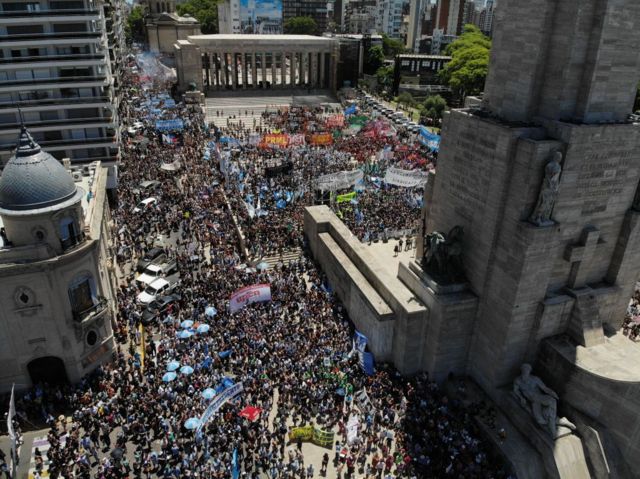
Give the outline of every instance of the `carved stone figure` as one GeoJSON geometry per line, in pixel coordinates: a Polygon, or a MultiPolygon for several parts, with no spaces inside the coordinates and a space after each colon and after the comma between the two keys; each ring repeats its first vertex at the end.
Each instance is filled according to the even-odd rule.
{"type": "Polygon", "coordinates": [[[547,387],[541,379],[531,374],[531,366],[525,363],[521,367],[521,375],[514,380],[513,389],[514,394],[524,408],[528,409],[538,424],[547,429],[553,438],[558,436],[557,426],[562,426],[573,431],[576,427],[565,418],[557,418],[557,406],[558,396],[554,391],[547,387]]]}
{"type": "Polygon", "coordinates": [[[424,255],[422,259],[422,265],[425,271],[433,276],[436,280],[447,283],[453,283],[462,281],[464,277],[461,258],[462,248],[463,228],[460,226],[455,226],[446,236],[442,233],[436,231],[427,235],[424,240],[424,255]]]}
{"type": "Polygon", "coordinates": [[[545,174],[536,206],[529,219],[530,222],[538,226],[544,226],[552,223],[551,216],[558,192],[561,172],[562,171],[561,162],[563,158],[562,152],[555,151],[551,159],[545,167],[545,174]]]}

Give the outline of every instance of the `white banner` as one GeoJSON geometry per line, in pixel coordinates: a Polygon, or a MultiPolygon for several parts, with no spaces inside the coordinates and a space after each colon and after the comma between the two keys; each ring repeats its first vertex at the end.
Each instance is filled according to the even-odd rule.
{"type": "Polygon", "coordinates": [[[351,415],[346,426],[347,432],[347,440],[348,444],[352,444],[358,440],[358,432],[360,424],[359,419],[357,415],[351,415]]]}
{"type": "Polygon", "coordinates": [[[317,189],[325,191],[333,191],[348,188],[354,185],[363,179],[364,175],[363,171],[359,169],[348,171],[342,171],[321,176],[316,178],[315,187],[317,189]]]}
{"type": "Polygon", "coordinates": [[[427,172],[416,170],[404,170],[397,168],[391,167],[386,170],[384,181],[389,184],[406,187],[410,187],[423,186],[427,181],[427,172]]]}
{"type": "Polygon", "coordinates": [[[215,412],[216,412],[227,402],[239,394],[243,391],[243,383],[237,383],[232,386],[224,390],[224,391],[214,398],[200,418],[200,422],[196,431],[200,432],[204,425],[209,422],[215,412]]]}
{"type": "Polygon", "coordinates": [[[257,284],[255,285],[247,286],[233,293],[230,299],[230,312],[234,313],[247,305],[255,302],[270,301],[271,299],[271,292],[269,284],[257,284]]]}
{"type": "Polygon", "coordinates": [[[305,135],[303,134],[291,134],[289,137],[289,146],[298,146],[305,145],[306,141],[305,140],[305,135]]]}

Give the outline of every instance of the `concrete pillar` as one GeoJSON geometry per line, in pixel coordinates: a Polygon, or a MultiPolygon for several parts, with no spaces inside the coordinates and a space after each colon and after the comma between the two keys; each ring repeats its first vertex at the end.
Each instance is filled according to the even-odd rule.
{"type": "Polygon", "coordinates": [[[291,55],[290,64],[290,85],[295,87],[296,83],[296,53],[292,51],[291,55]]]}
{"type": "Polygon", "coordinates": [[[261,56],[261,77],[263,88],[267,87],[266,86],[265,81],[266,83],[266,53],[262,51],[261,56]]]}
{"type": "Polygon", "coordinates": [[[252,57],[251,61],[252,67],[252,86],[253,88],[257,88],[257,81],[256,60],[256,53],[252,51],[252,57]]]}
{"type": "Polygon", "coordinates": [[[272,88],[276,86],[277,84],[277,78],[276,71],[277,73],[276,66],[276,53],[272,51],[271,54],[271,84],[272,88]]]}
{"type": "Polygon", "coordinates": [[[280,86],[284,88],[287,83],[286,76],[286,53],[282,51],[281,56],[281,73],[280,86]]]}
{"type": "Polygon", "coordinates": [[[303,86],[306,81],[305,74],[305,59],[306,53],[301,51],[300,55],[299,68],[299,84],[303,86]]]}
{"type": "Polygon", "coordinates": [[[246,56],[246,52],[242,52],[242,75],[243,89],[247,88],[248,81],[247,60],[246,56]]]}
{"type": "Polygon", "coordinates": [[[220,54],[220,61],[222,88],[225,89],[228,83],[227,70],[227,61],[226,52],[225,54],[224,52],[220,54]]]}
{"type": "Polygon", "coordinates": [[[318,53],[319,52],[315,51],[311,53],[311,74],[310,83],[312,88],[316,88],[318,85],[318,53]]]}
{"type": "Polygon", "coordinates": [[[320,56],[320,88],[324,88],[326,87],[325,78],[325,65],[326,53],[321,51],[320,56]]]}
{"type": "Polygon", "coordinates": [[[232,84],[232,88],[234,91],[237,87],[238,80],[237,61],[237,56],[236,52],[232,52],[230,55],[231,59],[231,68],[232,84]]]}

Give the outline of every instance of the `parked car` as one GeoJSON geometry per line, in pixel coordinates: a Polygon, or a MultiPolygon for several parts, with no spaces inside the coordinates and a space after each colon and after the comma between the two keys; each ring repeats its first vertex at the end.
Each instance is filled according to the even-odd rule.
{"type": "Polygon", "coordinates": [[[132,190],[135,194],[146,193],[157,189],[161,184],[161,182],[156,180],[148,180],[140,183],[138,188],[136,188],[132,190]]]}
{"type": "Polygon", "coordinates": [[[144,271],[147,267],[154,262],[163,262],[166,258],[163,248],[152,248],[144,254],[142,258],[138,260],[136,267],[136,271],[140,272],[144,271]]]}
{"type": "Polygon", "coordinates": [[[137,302],[144,304],[148,304],[162,296],[171,294],[177,287],[179,280],[178,274],[164,278],[158,278],[156,279],[146,287],[144,291],[137,295],[137,302]]]}
{"type": "Polygon", "coordinates": [[[157,320],[158,316],[163,313],[164,313],[172,307],[176,306],[181,297],[180,295],[174,293],[169,295],[163,296],[149,303],[142,313],[142,323],[146,326],[157,320]]]}
{"type": "Polygon", "coordinates": [[[157,278],[166,276],[177,272],[178,269],[176,260],[170,260],[165,262],[151,263],[145,269],[134,281],[147,285],[154,281],[157,278]]]}
{"type": "Polygon", "coordinates": [[[148,210],[152,207],[157,203],[157,199],[154,197],[150,197],[143,200],[139,203],[137,205],[133,210],[133,212],[137,213],[148,210]]]}

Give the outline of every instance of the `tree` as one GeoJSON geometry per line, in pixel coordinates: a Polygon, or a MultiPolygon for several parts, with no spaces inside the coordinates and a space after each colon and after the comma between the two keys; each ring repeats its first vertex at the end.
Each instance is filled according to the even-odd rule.
{"type": "Polygon", "coordinates": [[[488,69],[491,40],[487,37],[476,27],[472,25],[466,25],[462,35],[447,47],[446,53],[452,57],[451,61],[440,71],[439,75],[442,81],[461,97],[468,95],[482,93],[488,69]]]}
{"type": "Polygon", "coordinates": [[[201,32],[204,34],[213,34],[218,33],[218,17],[217,0],[187,0],[183,3],[178,3],[176,7],[178,15],[183,15],[187,14],[197,19],[201,25],[201,32]]]}
{"type": "Polygon", "coordinates": [[[405,106],[410,107],[414,106],[416,102],[411,93],[407,92],[401,92],[397,97],[396,101],[400,104],[404,104],[405,106]]]}
{"type": "Polygon", "coordinates": [[[372,46],[368,51],[365,63],[363,67],[364,73],[371,74],[375,74],[379,68],[383,66],[384,60],[384,54],[382,46],[372,46]]]}
{"type": "Polygon", "coordinates": [[[145,35],[144,14],[144,10],[142,6],[138,5],[131,10],[126,22],[125,31],[126,42],[130,44],[134,42],[140,42],[144,41],[145,35]]]}
{"type": "Polygon", "coordinates": [[[383,51],[385,56],[389,58],[389,57],[393,57],[404,52],[405,48],[404,44],[400,41],[389,37],[385,34],[382,35],[383,47],[383,51]]]}
{"type": "Polygon", "coordinates": [[[316,35],[318,31],[318,27],[316,21],[312,17],[306,16],[302,16],[298,17],[293,17],[286,20],[283,27],[285,34],[299,34],[316,35]]]}
{"type": "Polygon", "coordinates": [[[393,82],[394,68],[393,66],[382,66],[375,72],[377,82],[380,88],[384,90],[390,88],[393,82]]]}
{"type": "Polygon", "coordinates": [[[433,95],[427,97],[420,106],[421,117],[425,117],[431,120],[432,124],[436,124],[442,117],[444,111],[446,107],[446,102],[444,98],[439,95],[433,95]]]}

